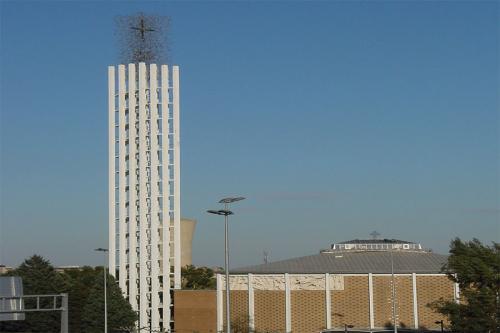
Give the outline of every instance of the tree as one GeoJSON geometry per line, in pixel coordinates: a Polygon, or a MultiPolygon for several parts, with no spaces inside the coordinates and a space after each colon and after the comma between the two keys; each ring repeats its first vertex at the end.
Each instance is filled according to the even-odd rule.
{"type": "MultiPolygon", "coordinates": [[[[57,294],[69,291],[69,285],[62,275],[54,270],[49,261],[38,255],[35,255],[25,260],[18,268],[7,273],[8,276],[21,276],[23,284],[23,291],[25,295],[42,294],[57,294]]],[[[35,312],[27,313],[24,321],[0,322],[0,329],[13,332],[19,331],[28,332],[60,332],[60,313],[51,311],[49,312],[35,312]]],[[[41,299],[40,306],[47,308],[52,306],[52,299],[41,299]]],[[[29,308],[35,307],[34,300],[25,300],[25,306],[29,308]]]]}
{"type": "Polygon", "coordinates": [[[464,241],[457,238],[451,241],[448,263],[443,267],[450,279],[460,286],[460,298],[459,302],[441,300],[430,304],[432,308],[448,317],[453,331],[466,333],[485,332],[500,332],[500,305],[499,301],[500,293],[500,243],[495,243],[491,246],[484,245],[478,240],[464,241]]]}
{"type": "MultiPolygon", "coordinates": [[[[16,269],[5,274],[12,276],[20,276],[23,281],[24,294],[51,294],[68,293],[69,309],[69,328],[70,332],[78,333],[97,332],[101,333],[104,326],[104,311],[103,272],[102,267],[94,268],[86,266],[80,269],[66,271],[62,273],[57,272],[48,261],[36,254],[28,259],[16,269]]],[[[131,331],[136,320],[136,315],[124,298],[115,280],[109,274],[107,278],[108,324],[109,332],[126,332],[131,331]]],[[[0,322],[0,332],[31,332],[56,333],[60,332],[60,312],[42,312],[40,313],[26,313],[26,321],[12,321],[0,322]]],[[[48,308],[52,306],[50,298],[48,305],[41,302],[40,306],[48,308]]],[[[32,308],[36,304],[30,304],[26,300],[25,305],[32,308]]]]}
{"type": "MultiPolygon", "coordinates": [[[[125,332],[129,332],[133,330],[137,319],[137,315],[132,309],[129,303],[123,298],[121,290],[113,277],[110,275],[107,276],[107,310],[108,332],[112,333],[125,332]]],[[[101,333],[104,326],[104,290],[102,269],[100,269],[100,273],[95,276],[95,280],[93,286],[88,295],[87,301],[81,313],[81,332],[90,333],[101,333]]]]}
{"type": "Polygon", "coordinates": [[[182,289],[216,289],[216,281],[213,270],[209,268],[205,267],[196,267],[192,265],[188,265],[183,267],[181,272],[182,280],[182,289]]]}
{"type": "Polygon", "coordinates": [[[102,270],[95,269],[89,266],[85,266],[78,270],[68,270],[64,272],[64,274],[70,285],[69,300],[69,331],[73,333],[86,333],[81,330],[82,310],[87,303],[89,294],[97,280],[98,274],[101,278],[101,284],[102,282],[102,270]]]}

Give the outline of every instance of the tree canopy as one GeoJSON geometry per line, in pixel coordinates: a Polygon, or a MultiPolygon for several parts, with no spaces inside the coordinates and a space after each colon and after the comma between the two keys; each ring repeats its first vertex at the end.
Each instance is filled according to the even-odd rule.
{"type": "Polygon", "coordinates": [[[500,306],[499,302],[500,290],[500,243],[495,243],[491,246],[484,245],[479,240],[463,241],[457,238],[451,241],[450,250],[450,255],[444,269],[450,278],[459,285],[460,291],[459,302],[441,300],[430,305],[435,309],[448,317],[453,331],[466,333],[487,332],[500,332],[500,306]]]}
{"type": "MultiPolygon", "coordinates": [[[[24,294],[51,294],[68,293],[69,309],[69,332],[83,333],[102,332],[104,325],[104,308],[103,271],[102,267],[93,268],[87,266],[80,269],[70,270],[63,272],[57,272],[49,261],[36,254],[26,260],[17,268],[5,274],[12,276],[20,276],[23,281],[24,294]]],[[[127,332],[131,331],[136,320],[136,314],[123,296],[114,278],[107,274],[108,327],[108,332],[127,332]]],[[[43,312],[41,313],[27,313],[25,321],[10,321],[0,322],[0,332],[41,332],[45,333],[60,332],[60,312],[43,312]]]]}
{"type": "MultiPolygon", "coordinates": [[[[136,314],[132,309],[129,303],[123,298],[121,290],[113,277],[108,274],[106,283],[107,289],[107,294],[108,332],[129,332],[133,330],[136,319],[136,314]]],[[[90,333],[101,333],[104,325],[104,289],[102,268],[98,276],[98,282],[93,284],[92,288],[89,291],[87,301],[81,312],[81,332],[90,333]]]]}
{"type": "MultiPolygon", "coordinates": [[[[42,294],[56,294],[68,292],[70,288],[68,282],[63,275],[54,270],[49,261],[37,255],[34,255],[27,259],[16,269],[9,272],[4,275],[13,276],[21,276],[23,284],[23,291],[25,295],[42,294]]],[[[0,330],[8,332],[60,332],[60,312],[47,312],[27,313],[24,321],[12,321],[0,322],[0,330]]],[[[40,307],[50,307],[52,304],[45,304],[51,301],[48,299],[41,299],[40,307]]],[[[27,300],[24,305],[31,308],[36,305],[31,302],[35,300],[27,300]]]]}
{"type": "Polygon", "coordinates": [[[182,280],[182,289],[216,289],[216,281],[213,270],[209,268],[205,267],[196,267],[192,265],[188,265],[183,267],[181,272],[182,280]]]}

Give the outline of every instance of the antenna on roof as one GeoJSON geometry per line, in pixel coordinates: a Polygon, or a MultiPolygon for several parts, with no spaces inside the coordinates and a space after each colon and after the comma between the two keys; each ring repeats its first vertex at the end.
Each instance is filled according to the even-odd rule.
{"type": "Polygon", "coordinates": [[[264,264],[268,264],[269,262],[269,255],[268,251],[264,250],[263,252],[263,256],[264,264]]]}
{"type": "Polygon", "coordinates": [[[376,232],[378,231],[374,231],[371,233],[369,234],[371,235],[373,240],[377,240],[378,238],[379,235],[380,237],[380,233],[376,232]]]}

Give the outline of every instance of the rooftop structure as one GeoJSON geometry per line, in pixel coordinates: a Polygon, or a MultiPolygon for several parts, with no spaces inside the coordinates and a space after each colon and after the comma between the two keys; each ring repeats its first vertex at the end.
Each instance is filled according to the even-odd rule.
{"type": "Polygon", "coordinates": [[[425,251],[420,244],[412,242],[394,239],[377,239],[365,240],[353,239],[355,240],[346,241],[332,244],[330,250],[322,250],[321,252],[323,253],[341,251],[386,251],[390,250],[409,251],[425,251]]]}
{"type": "Polygon", "coordinates": [[[3,274],[4,274],[14,269],[13,268],[13,267],[2,265],[0,265],[0,275],[3,274]]]}
{"type": "Polygon", "coordinates": [[[234,274],[250,273],[259,274],[280,274],[284,273],[299,274],[331,273],[336,274],[362,274],[366,273],[383,274],[391,273],[391,256],[394,263],[394,272],[399,274],[412,273],[428,274],[439,273],[447,260],[447,256],[430,252],[417,243],[399,240],[388,239],[380,240],[360,240],[359,239],[332,244],[331,249],[323,250],[318,254],[257,265],[239,268],[230,271],[234,274]]]}

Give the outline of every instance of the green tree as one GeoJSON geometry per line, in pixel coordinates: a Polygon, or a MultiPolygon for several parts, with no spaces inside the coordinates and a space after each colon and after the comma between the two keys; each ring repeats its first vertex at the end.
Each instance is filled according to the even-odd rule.
{"type": "MultiPolygon", "coordinates": [[[[69,285],[62,274],[58,273],[48,261],[38,255],[34,255],[27,259],[17,268],[7,273],[8,276],[21,276],[23,283],[23,291],[25,295],[44,294],[57,294],[69,291],[69,285]]],[[[60,331],[60,312],[35,312],[27,313],[24,321],[0,322],[0,328],[4,331],[19,332],[17,331],[30,332],[40,332],[47,333],[60,331]]],[[[47,308],[52,307],[52,299],[41,299],[40,306],[47,308]]],[[[32,308],[36,306],[33,299],[24,301],[27,308],[32,308]]]]}
{"type": "Polygon", "coordinates": [[[64,274],[70,285],[69,300],[69,330],[73,333],[86,333],[81,330],[82,310],[87,303],[89,294],[97,281],[97,277],[100,272],[101,282],[102,284],[102,269],[95,269],[89,266],[85,266],[78,270],[68,270],[64,272],[64,274]]]}
{"type": "Polygon", "coordinates": [[[457,238],[451,241],[449,259],[444,268],[450,279],[458,284],[460,288],[460,302],[440,300],[431,304],[432,308],[448,317],[453,331],[466,333],[487,332],[500,332],[500,306],[499,302],[500,290],[500,243],[495,243],[491,246],[484,245],[478,240],[464,241],[457,238]]]}
{"type": "MultiPolygon", "coordinates": [[[[73,333],[102,332],[104,325],[104,313],[103,272],[102,267],[94,268],[88,266],[75,270],[69,270],[62,273],[57,272],[48,261],[37,254],[28,259],[16,269],[5,275],[19,276],[23,279],[24,294],[51,294],[68,293],[69,299],[69,330],[73,333]]],[[[136,317],[129,304],[124,298],[115,280],[108,274],[107,294],[108,308],[108,322],[109,332],[128,332],[133,328],[136,317]]],[[[60,312],[42,312],[40,313],[26,313],[26,321],[16,321],[0,322],[0,332],[27,332],[60,333],[60,312]]],[[[41,302],[42,307],[52,307],[52,299],[47,299],[47,302],[41,302]]],[[[26,300],[25,305],[32,308],[36,305],[26,300]]]]}
{"type": "Polygon", "coordinates": [[[209,268],[205,267],[196,267],[192,265],[188,265],[183,267],[181,271],[182,281],[182,289],[216,289],[216,281],[213,270],[209,268]]]}
{"type": "MultiPolygon", "coordinates": [[[[121,290],[113,277],[107,274],[107,310],[108,332],[112,333],[129,332],[133,330],[137,319],[137,315],[132,309],[129,303],[123,298],[121,290]]],[[[95,276],[95,280],[92,288],[89,292],[86,304],[82,309],[81,318],[81,324],[80,331],[87,333],[102,333],[104,325],[104,289],[102,268],[97,270],[98,274],[95,276]]]]}

